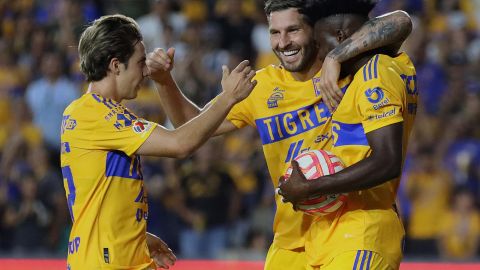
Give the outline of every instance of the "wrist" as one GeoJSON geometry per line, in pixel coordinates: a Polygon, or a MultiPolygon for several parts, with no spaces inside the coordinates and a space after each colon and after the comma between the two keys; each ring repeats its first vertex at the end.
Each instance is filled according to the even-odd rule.
{"type": "Polygon", "coordinates": [[[331,51],[327,54],[326,59],[327,60],[331,61],[332,62],[338,62],[336,63],[341,64],[342,60],[340,56],[335,50],[335,49],[331,51]]]}
{"type": "Polygon", "coordinates": [[[218,96],[217,102],[219,102],[229,108],[233,107],[233,105],[237,103],[236,99],[235,99],[234,95],[228,92],[222,91],[218,96]]]}
{"type": "Polygon", "coordinates": [[[150,78],[153,80],[160,86],[169,86],[175,84],[175,82],[170,72],[167,73],[160,76],[152,77],[150,78]]]}

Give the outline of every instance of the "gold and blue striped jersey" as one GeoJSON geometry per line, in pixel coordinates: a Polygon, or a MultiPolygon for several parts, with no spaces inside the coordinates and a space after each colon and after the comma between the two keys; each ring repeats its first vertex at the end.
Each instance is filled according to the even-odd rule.
{"type": "MultiPolygon", "coordinates": [[[[284,174],[292,159],[301,153],[310,149],[322,149],[330,145],[330,113],[321,99],[321,94],[317,87],[319,73],[312,80],[302,81],[295,80],[290,73],[280,66],[271,65],[257,72],[255,78],[258,84],[247,98],[233,107],[226,118],[239,128],[249,125],[256,128],[261,139],[264,154],[274,187],[278,186],[278,178],[284,174]]],[[[276,195],[275,199],[277,208],[273,227],[275,244],[282,248],[293,249],[305,246],[305,235],[314,217],[293,210],[291,205],[282,203],[280,196],[276,195]]]]}
{"type": "MultiPolygon", "coordinates": [[[[416,85],[416,71],[407,54],[403,53],[394,58],[384,55],[376,55],[356,73],[343,98],[337,109],[332,116],[331,132],[333,137],[333,146],[331,151],[341,159],[347,167],[352,165],[370,156],[371,150],[365,134],[396,123],[403,123],[403,157],[404,159],[410,133],[416,113],[418,91],[416,85]]],[[[404,228],[397,214],[393,208],[400,179],[396,178],[370,189],[349,193],[347,201],[342,210],[335,215],[326,216],[316,220],[311,229],[307,238],[306,250],[314,250],[313,254],[307,254],[312,265],[320,265],[328,263],[332,258],[345,251],[358,250],[367,250],[376,252],[382,255],[393,269],[398,269],[402,255],[402,243],[404,235],[404,228]]]]}
{"type": "Polygon", "coordinates": [[[73,223],[68,246],[68,270],[97,269],[142,269],[155,266],[150,257],[146,241],[146,222],[148,215],[147,194],[144,186],[140,158],[135,154],[157,125],[137,117],[120,103],[102,97],[96,94],[88,93],[70,104],[64,112],[61,133],[61,163],[68,206],[73,223]]]}

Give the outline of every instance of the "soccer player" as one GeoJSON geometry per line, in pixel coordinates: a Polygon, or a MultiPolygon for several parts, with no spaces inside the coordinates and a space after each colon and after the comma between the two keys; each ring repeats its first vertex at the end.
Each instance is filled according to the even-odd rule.
{"type": "MultiPolygon", "coordinates": [[[[235,106],[215,134],[218,135],[250,125],[256,128],[261,138],[264,153],[274,187],[278,184],[277,179],[284,173],[290,162],[298,153],[311,149],[321,149],[330,144],[330,113],[322,99],[324,93],[319,91],[318,84],[322,62],[313,36],[314,12],[303,0],[268,0],[264,6],[269,23],[271,44],[273,50],[281,62],[280,66],[269,66],[257,72],[255,78],[258,83],[251,95],[246,99],[235,106]]],[[[273,226],[274,240],[267,254],[265,269],[280,270],[292,270],[309,269],[305,250],[307,233],[313,220],[312,217],[292,210],[290,206],[282,203],[280,196],[276,196],[277,210],[273,226]]],[[[174,48],[165,51],[159,48],[147,56],[147,65],[151,72],[150,77],[155,80],[161,97],[162,105],[172,122],[177,126],[194,117],[202,110],[185,97],[178,88],[170,73],[174,63],[174,48]]],[[[407,14],[397,12],[387,16],[372,20],[352,36],[348,44],[348,49],[342,57],[349,59],[365,51],[404,40],[410,32],[411,24],[407,14]],[[392,27],[394,31],[385,31],[385,25],[392,27]]],[[[346,81],[339,84],[344,87],[346,81]]]]}
{"type": "Polygon", "coordinates": [[[186,157],[201,145],[218,127],[234,104],[245,98],[255,86],[254,73],[245,60],[231,72],[224,68],[222,82],[224,91],[217,96],[217,102],[194,119],[175,130],[168,130],[152,122],[139,118],[122,104],[122,100],[135,98],[142,82],[148,74],[145,50],[141,34],[135,21],[123,15],[112,15],[99,18],[82,33],[79,43],[80,68],[90,83],[87,93],[70,104],[64,111],[61,133],[61,164],[68,204],[73,225],[68,243],[68,270],[97,269],[155,269],[159,266],[168,269],[176,260],[175,256],[165,243],[156,236],[146,233],[146,221],[148,217],[147,192],[144,186],[139,155],[146,155],[170,157],[186,157]]]}
{"type": "MultiPolygon", "coordinates": [[[[335,213],[316,219],[309,232],[307,251],[314,250],[314,254],[308,254],[310,264],[316,269],[377,269],[382,270],[399,269],[404,235],[404,229],[395,207],[395,199],[410,133],[416,113],[418,94],[415,69],[409,57],[403,52],[392,57],[382,54],[367,55],[354,63],[347,63],[348,67],[346,73],[353,76],[353,80],[345,89],[345,95],[333,115],[330,133],[333,139],[332,151],[344,162],[346,168],[335,174],[307,181],[299,169],[297,161],[292,162],[293,172],[288,180],[280,179],[279,192],[285,199],[295,205],[299,202],[311,196],[348,193],[348,198],[345,205],[335,213]]],[[[315,23],[315,36],[320,48],[329,51],[347,38],[367,21],[369,12],[375,4],[369,1],[357,0],[345,0],[341,2],[333,0],[318,0],[316,9],[322,11],[317,14],[321,19],[315,23]]]]}

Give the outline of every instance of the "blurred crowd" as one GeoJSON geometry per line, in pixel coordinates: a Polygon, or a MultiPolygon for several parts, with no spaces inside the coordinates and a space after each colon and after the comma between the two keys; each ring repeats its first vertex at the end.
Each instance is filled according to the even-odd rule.
{"type": "MultiPolygon", "coordinates": [[[[176,47],[174,76],[186,95],[200,105],[204,105],[220,91],[221,65],[234,66],[243,59],[250,59],[257,69],[277,62],[270,48],[267,21],[263,11],[263,0],[18,0],[14,1],[0,0],[0,256],[40,256],[65,257],[71,223],[68,213],[59,163],[59,134],[62,112],[67,105],[86,91],[86,84],[78,66],[77,44],[80,33],[89,22],[104,14],[122,13],[136,19],[142,31],[147,49],[176,47]]],[[[397,202],[407,230],[405,257],[453,260],[472,260],[480,258],[480,0],[382,0],[375,9],[373,16],[398,9],[408,10],[414,23],[414,30],[402,49],[409,53],[417,67],[420,102],[397,202]]],[[[142,165],[149,198],[148,230],[164,239],[181,258],[238,259],[263,260],[272,238],[271,228],[274,212],[273,190],[255,130],[247,128],[239,132],[211,140],[192,157],[184,160],[144,158],[142,165]]],[[[168,126],[168,122],[159,104],[154,87],[148,81],[139,92],[139,97],[126,104],[138,115],[168,126]]]]}

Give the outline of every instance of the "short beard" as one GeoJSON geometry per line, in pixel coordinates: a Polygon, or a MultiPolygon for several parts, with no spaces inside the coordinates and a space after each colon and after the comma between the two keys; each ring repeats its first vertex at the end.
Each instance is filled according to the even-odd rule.
{"type": "Polygon", "coordinates": [[[299,64],[295,66],[288,64],[284,63],[282,59],[277,51],[274,51],[275,54],[280,61],[282,65],[285,69],[286,70],[290,72],[301,72],[305,71],[311,67],[315,60],[317,52],[315,42],[312,40],[308,45],[304,47],[304,54],[299,64]]]}

